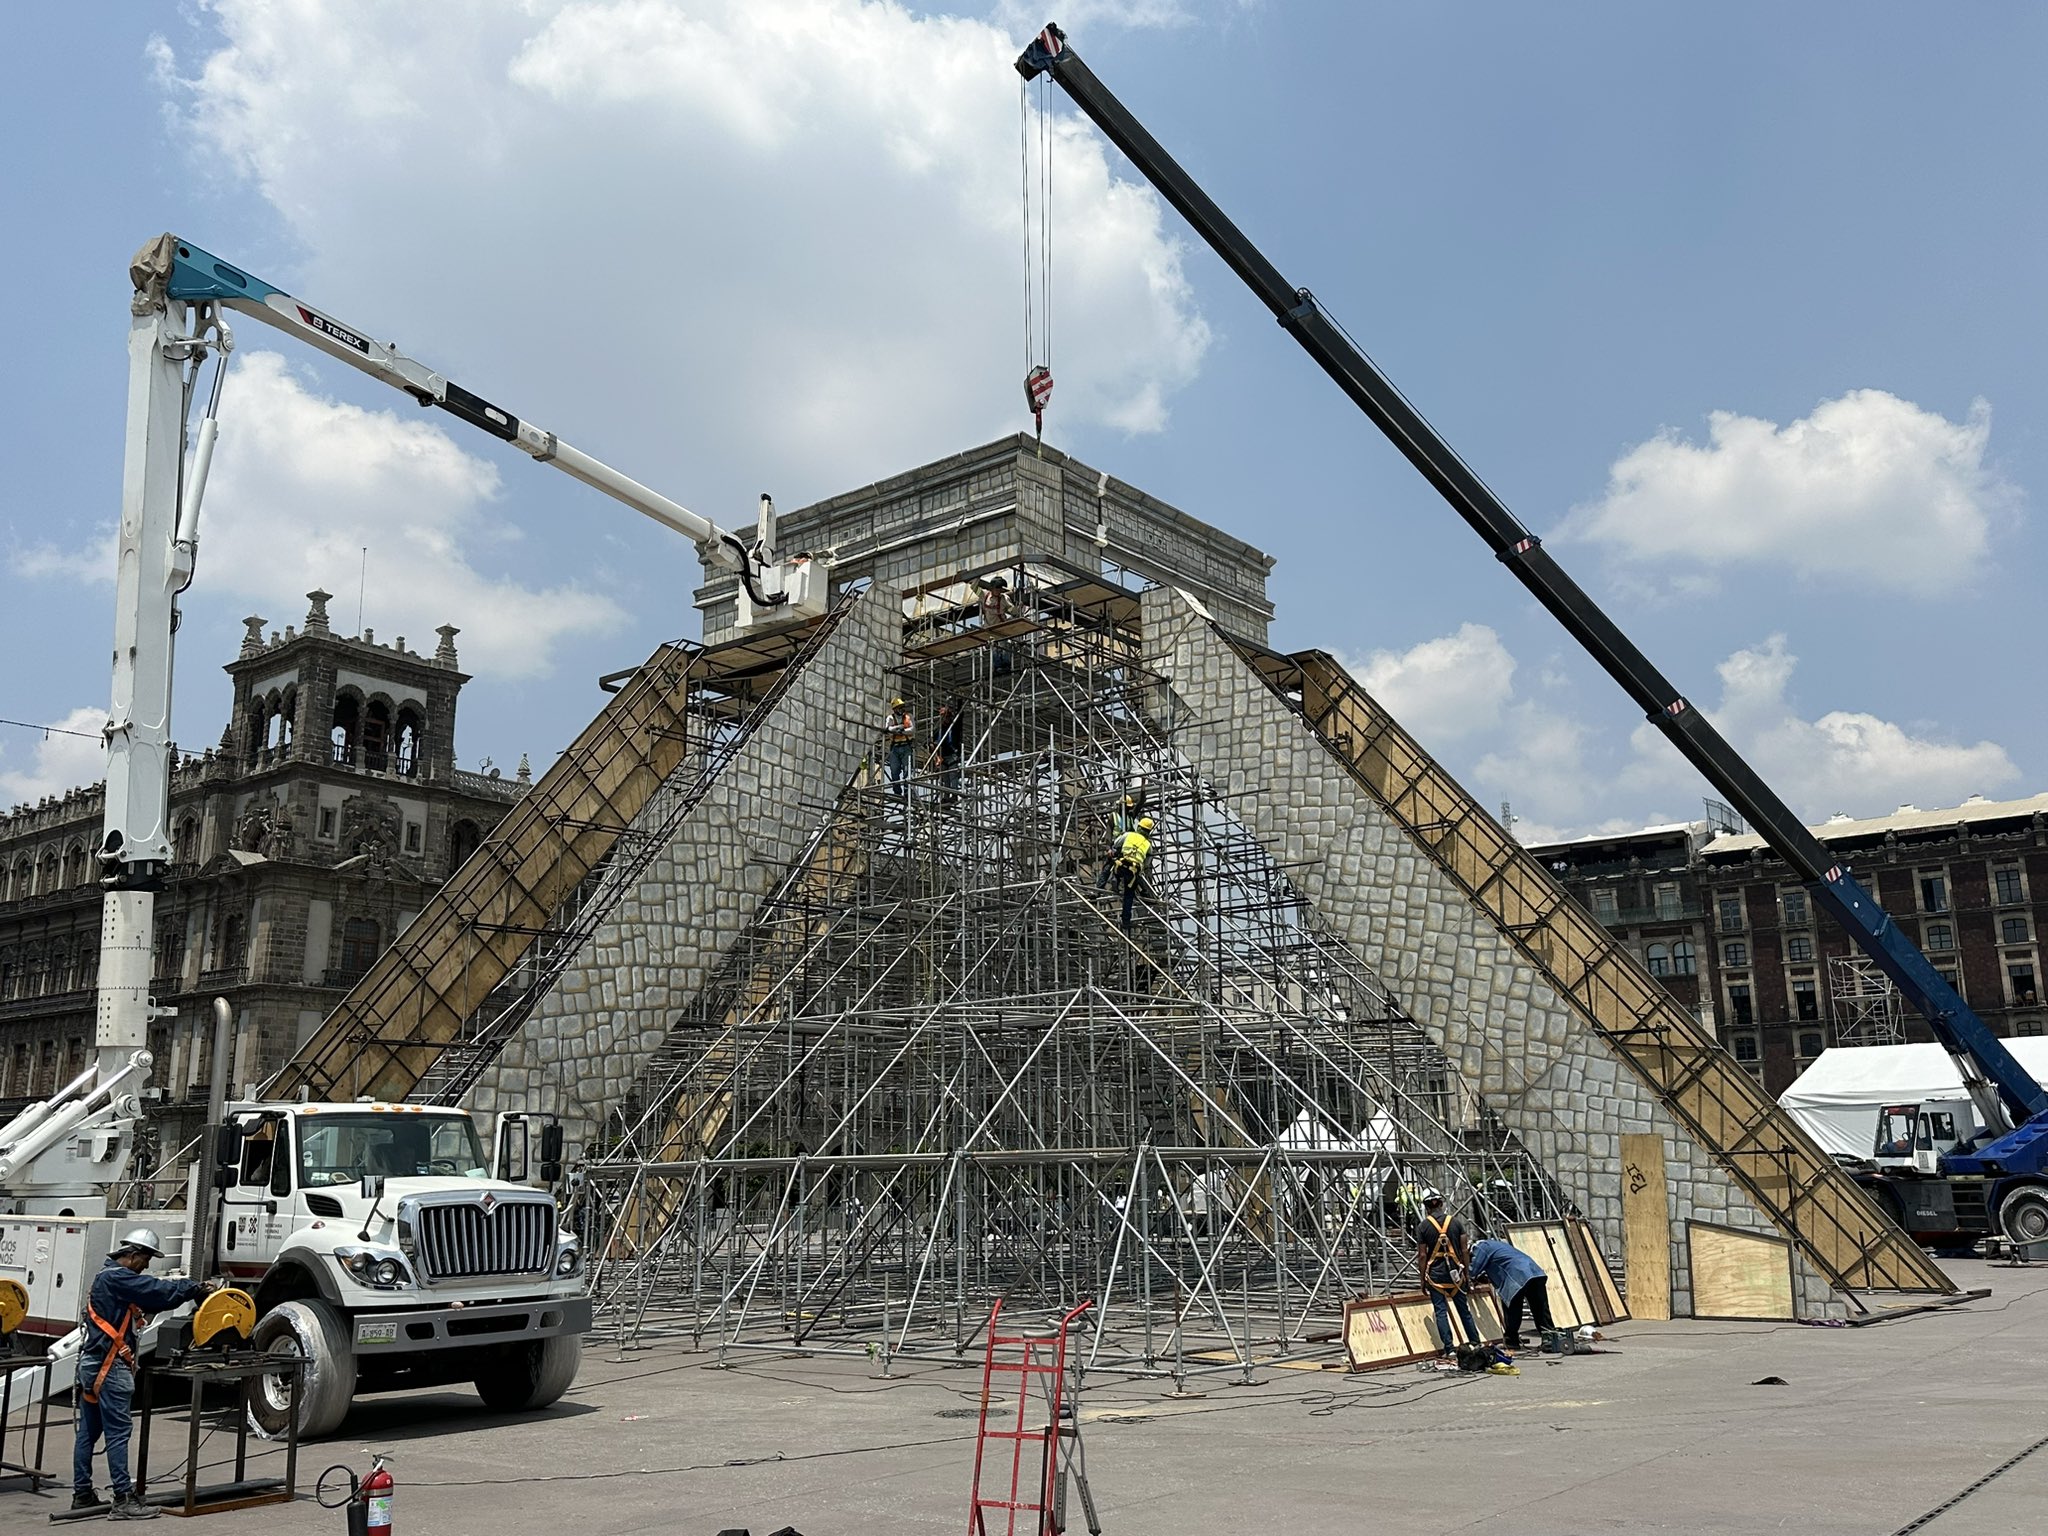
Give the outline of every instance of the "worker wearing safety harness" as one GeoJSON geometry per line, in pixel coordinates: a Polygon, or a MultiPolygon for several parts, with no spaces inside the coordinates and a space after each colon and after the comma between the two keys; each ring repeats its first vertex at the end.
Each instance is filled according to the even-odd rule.
{"type": "Polygon", "coordinates": [[[204,1296],[216,1288],[213,1282],[161,1279],[144,1273],[151,1260],[164,1257],[156,1231],[138,1227],[125,1235],[90,1285],[77,1368],[79,1396],[74,1453],[72,1510],[103,1507],[93,1487],[93,1456],[96,1443],[104,1436],[113,1498],[109,1519],[151,1519],[160,1511],[134,1496],[129,1467],[130,1414],[137,1364],[135,1341],[147,1317],[204,1296]]]}
{"type": "Polygon", "coordinates": [[[1450,1303],[1455,1302],[1465,1342],[1476,1345],[1483,1342],[1466,1291],[1466,1277],[1470,1256],[1463,1223],[1448,1213],[1441,1192],[1431,1187],[1422,1193],[1423,1212],[1412,1227],[1423,1284],[1431,1302],[1437,1331],[1447,1354],[1459,1344],[1450,1327],[1450,1303]]]}
{"type": "Polygon", "coordinates": [[[1119,835],[1109,857],[1108,867],[1120,884],[1122,892],[1121,922],[1127,933],[1132,925],[1134,899],[1144,879],[1144,868],[1152,846],[1150,835],[1154,828],[1153,820],[1150,816],[1139,817],[1135,827],[1119,835]]]}
{"type": "Polygon", "coordinates": [[[907,778],[911,768],[915,730],[915,714],[899,695],[891,699],[884,729],[887,745],[887,774],[890,784],[907,792],[907,778]]]}

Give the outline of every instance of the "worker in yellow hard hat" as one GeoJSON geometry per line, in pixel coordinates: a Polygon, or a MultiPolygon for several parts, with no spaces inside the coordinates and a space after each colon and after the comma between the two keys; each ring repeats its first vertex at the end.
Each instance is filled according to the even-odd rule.
{"type": "Polygon", "coordinates": [[[1122,889],[1121,922],[1127,933],[1132,925],[1134,900],[1143,881],[1146,862],[1152,849],[1151,835],[1156,826],[1151,816],[1141,816],[1134,827],[1119,836],[1111,853],[1110,866],[1122,889]]]}
{"type": "Polygon", "coordinates": [[[907,794],[907,779],[911,764],[915,731],[914,713],[901,696],[891,698],[884,731],[887,748],[887,773],[890,784],[907,794]]]}

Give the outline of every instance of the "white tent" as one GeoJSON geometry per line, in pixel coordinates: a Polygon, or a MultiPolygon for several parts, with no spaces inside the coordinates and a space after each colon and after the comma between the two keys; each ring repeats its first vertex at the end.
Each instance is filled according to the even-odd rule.
{"type": "MultiPolygon", "coordinates": [[[[1878,1110],[1884,1105],[1916,1102],[1926,1098],[1951,1098],[1963,1095],[1962,1080],[1948,1052],[1934,1043],[1915,1043],[1902,1045],[1834,1048],[1824,1051],[1778,1100],[1826,1152],[1868,1157],[1874,1148],[1878,1110]]],[[[2006,1039],[2003,1044],[2036,1079],[2048,1086],[2048,1036],[2006,1039]]]]}

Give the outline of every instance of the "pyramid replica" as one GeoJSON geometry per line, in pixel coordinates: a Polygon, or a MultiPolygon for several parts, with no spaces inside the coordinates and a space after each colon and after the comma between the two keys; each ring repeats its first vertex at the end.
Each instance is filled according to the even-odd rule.
{"type": "Polygon", "coordinates": [[[839,599],[830,618],[782,639],[734,635],[734,592],[715,578],[697,592],[707,641],[652,657],[509,824],[396,947],[393,973],[336,1011],[305,1081],[561,1115],[586,1202],[599,1303],[626,1328],[739,1346],[955,1351],[971,1347],[994,1299],[1046,1311],[1093,1298],[1089,1360],[1134,1369],[1222,1369],[1332,1336],[1345,1298],[1414,1288],[1407,1202],[1433,1184],[1478,1227],[1580,1218],[1643,1316],[1694,1312],[1694,1291],[1725,1307],[1733,1265],[1798,1317],[1836,1317],[1949,1284],[1652,979],[1327,654],[1269,649],[1268,557],[1241,541],[1020,435],[782,517],[779,546],[831,559],[839,599]],[[1154,819],[1155,854],[1127,927],[1102,856],[1127,800],[1154,819]],[[885,761],[884,718],[898,696],[918,720],[912,762],[899,783],[885,761]],[[931,752],[942,707],[958,719],[955,758],[931,752]]]}

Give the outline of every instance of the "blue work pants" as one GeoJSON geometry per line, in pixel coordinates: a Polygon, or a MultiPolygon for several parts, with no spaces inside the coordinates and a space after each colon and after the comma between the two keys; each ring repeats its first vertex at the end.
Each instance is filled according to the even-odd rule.
{"type": "Polygon", "coordinates": [[[100,1359],[79,1363],[76,1433],[73,1470],[73,1492],[86,1493],[93,1489],[93,1460],[95,1444],[104,1436],[110,1483],[116,1500],[127,1497],[132,1490],[129,1462],[133,1376],[127,1364],[116,1358],[99,1390],[97,1403],[85,1402],[83,1394],[100,1371],[100,1359]]]}
{"type": "Polygon", "coordinates": [[[1475,1345],[1481,1342],[1481,1336],[1467,1295],[1461,1289],[1448,1295],[1432,1286],[1429,1291],[1437,1332],[1446,1350],[1454,1348],[1459,1341],[1454,1336],[1450,1327],[1449,1302],[1455,1301],[1460,1322],[1465,1333],[1465,1341],[1475,1345]]]}

